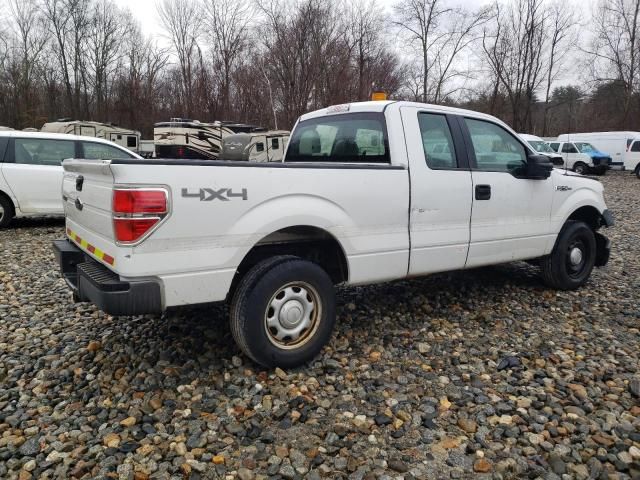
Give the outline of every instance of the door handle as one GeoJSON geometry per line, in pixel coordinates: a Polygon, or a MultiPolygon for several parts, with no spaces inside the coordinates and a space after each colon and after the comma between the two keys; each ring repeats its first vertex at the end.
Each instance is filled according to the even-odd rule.
{"type": "Polygon", "coordinates": [[[489,200],[491,197],[491,186],[489,185],[476,185],[475,190],[475,199],[478,200],[489,200]]]}

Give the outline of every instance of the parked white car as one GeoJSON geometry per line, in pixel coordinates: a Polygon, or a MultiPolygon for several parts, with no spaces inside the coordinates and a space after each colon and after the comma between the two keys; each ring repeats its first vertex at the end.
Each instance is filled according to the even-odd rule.
{"type": "Polygon", "coordinates": [[[564,161],[564,167],[580,174],[594,173],[599,175],[603,175],[612,167],[612,160],[610,156],[605,153],[599,151],[587,142],[566,142],[556,141],[554,142],[548,142],[552,150],[561,154],[564,161]]]}
{"type": "Polygon", "coordinates": [[[562,156],[554,151],[545,140],[540,137],[533,135],[520,133],[519,136],[528,143],[538,153],[545,156],[549,157],[554,166],[564,166],[564,160],[562,156]]]}
{"type": "Polygon", "coordinates": [[[621,167],[625,170],[633,172],[640,178],[640,132],[630,131],[618,131],[614,132],[604,132],[582,133],[573,134],[569,135],[565,134],[559,136],[557,141],[569,141],[569,139],[575,142],[588,142],[600,151],[607,152],[613,159],[612,165],[621,167]]]}
{"type": "Polygon", "coordinates": [[[63,134],[16,131],[1,131],[0,136],[0,228],[7,226],[14,217],[42,215],[60,215],[64,214],[61,189],[63,175],[62,160],[69,158],[83,158],[91,160],[108,158],[131,159],[140,159],[141,157],[130,151],[111,142],[96,138],[63,134]]]}
{"type": "Polygon", "coordinates": [[[546,284],[559,289],[577,289],[586,283],[594,267],[608,263],[609,241],[598,231],[614,221],[605,204],[601,182],[553,168],[547,157],[538,155],[505,124],[489,115],[446,107],[405,102],[380,101],[335,106],[303,115],[295,125],[283,162],[187,160],[65,160],[63,188],[67,238],[53,243],[60,267],[77,300],[92,302],[107,313],[118,315],[157,313],[174,306],[229,301],[232,334],[242,350],[260,365],[292,367],[314,358],[329,339],[336,319],[335,284],[366,284],[521,260],[537,261],[546,284]]]}

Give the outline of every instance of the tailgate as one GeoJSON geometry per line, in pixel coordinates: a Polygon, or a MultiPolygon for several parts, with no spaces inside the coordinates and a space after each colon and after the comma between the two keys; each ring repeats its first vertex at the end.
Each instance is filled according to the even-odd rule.
{"type": "Polygon", "coordinates": [[[111,267],[115,267],[117,253],[123,254],[122,250],[130,250],[120,248],[115,245],[111,210],[112,206],[112,190],[114,181],[109,161],[79,160],[73,160],[63,161],[64,173],[62,191],[64,209],[66,218],[67,236],[82,249],[104,264],[111,267]]]}

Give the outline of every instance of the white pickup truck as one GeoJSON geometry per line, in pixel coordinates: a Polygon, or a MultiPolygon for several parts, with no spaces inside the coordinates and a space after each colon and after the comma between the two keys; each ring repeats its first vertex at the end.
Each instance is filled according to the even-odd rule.
{"type": "Polygon", "coordinates": [[[469,111],[414,103],[385,101],[339,105],[303,115],[295,126],[283,163],[183,160],[68,160],[64,162],[63,196],[66,213],[66,239],[53,243],[61,270],[77,301],[90,301],[112,316],[158,313],[175,306],[228,301],[233,337],[246,354],[262,366],[294,366],[313,359],[329,339],[336,319],[334,285],[372,283],[520,260],[538,260],[545,283],[557,289],[576,289],[586,283],[594,267],[607,264],[610,243],[598,230],[614,223],[603,199],[603,187],[598,181],[552,168],[547,157],[538,156],[505,124],[490,116],[469,111]]]}

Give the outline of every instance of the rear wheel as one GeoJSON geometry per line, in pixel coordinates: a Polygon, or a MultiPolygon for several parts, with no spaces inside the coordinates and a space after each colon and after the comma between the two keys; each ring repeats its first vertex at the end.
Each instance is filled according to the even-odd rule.
{"type": "Polygon", "coordinates": [[[640,164],[636,167],[635,172],[635,173],[638,179],[640,179],[640,164]]]}
{"type": "Polygon", "coordinates": [[[585,175],[588,171],[588,167],[585,163],[581,162],[576,162],[573,167],[573,171],[579,174],[585,175]]]}
{"type": "Polygon", "coordinates": [[[14,206],[10,200],[4,196],[0,195],[0,228],[3,228],[9,225],[15,214],[14,206]]]}
{"type": "Polygon", "coordinates": [[[236,342],[243,352],[257,363],[266,367],[294,367],[307,362],[315,357],[330,338],[335,322],[335,293],[332,281],[326,272],[314,263],[293,256],[279,256],[262,261],[250,270],[241,280],[234,296],[231,308],[231,330],[236,342]]]}
{"type": "Polygon", "coordinates": [[[585,285],[594,267],[596,256],[596,242],[594,232],[586,223],[577,221],[568,221],[560,232],[554,248],[550,255],[542,259],[541,264],[543,278],[546,284],[553,288],[564,290],[573,290],[585,285]]]}

